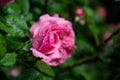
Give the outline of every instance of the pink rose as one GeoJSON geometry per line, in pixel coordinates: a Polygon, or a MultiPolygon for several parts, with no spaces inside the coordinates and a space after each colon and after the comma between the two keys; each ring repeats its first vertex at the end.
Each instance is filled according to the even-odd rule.
{"type": "Polygon", "coordinates": [[[39,20],[35,23],[34,23],[30,29],[30,32],[32,40],[32,46],[31,48],[33,56],[38,57],[43,59],[40,60],[47,64],[51,66],[56,66],[62,63],[68,58],[70,57],[75,47],[74,39],[75,39],[74,33],[72,28],[72,24],[68,21],[63,18],[60,18],[57,14],[53,16],[52,17],[47,14],[42,16],[41,16],[39,20]]]}
{"type": "Polygon", "coordinates": [[[12,3],[15,1],[13,0],[0,0],[0,5],[2,8],[5,4],[12,3]]]}
{"type": "Polygon", "coordinates": [[[75,10],[75,15],[79,17],[82,16],[83,16],[84,12],[83,13],[83,9],[79,8],[75,10]]]}
{"type": "Polygon", "coordinates": [[[99,7],[97,11],[101,18],[104,19],[107,17],[107,12],[105,8],[103,7],[99,7]]]}

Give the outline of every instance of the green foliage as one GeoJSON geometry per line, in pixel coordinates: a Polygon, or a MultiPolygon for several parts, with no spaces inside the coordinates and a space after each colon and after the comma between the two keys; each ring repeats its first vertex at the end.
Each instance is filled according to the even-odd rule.
{"type": "Polygon", "coordinates": [[[53,14],[57,13],[62,16],[62,14],[63,16],[65,12],[65,8],[61,3],[55,2],[53,3],[49,3],[48,6],[47,10],[49,14],[50,13],[51,15],[55,15],[53,14]]]}
{"type": "Polygon", "coordinates": [[[29,4],[29,0],[16,0],[16,2],[20,8],[22,12],[22,13],[27,14],[29,12],[30,6],[29,4]]]}
{"type": "Polygon", "coordinates": [[[87,65],[83,65],[76,67],[73,69],[73,73],[74,72],[76,76],[80,76],[80,75],[84,76],[85,80],[92,80],[96,79],[92,76],[94,75],[89,69],[88,67],[87,69],[87,65]]]}
{"type": "Polygon", "coordinates": [[[15,2],[14,4],[10,4],[6,5],[3,9],[4,13],[11,15],[18,15],[22,12],[21,11],[19,7],[15,2]]]}
{"type": "Polygon", "coordinates": [[[8,36],[5,38],[7,39],[7,43],[8,47],[12,49],[16,49],[22,46],[23,44],[24,43],[17,41],[13,41],[15,40],[8,36]]]}
{"type": "Polygon", "coordinates": [[[56,76],[55,75],[51,67],[50,67],[44,63],[39,61],[37,61],[36,64],[36,66],[39,70],[40,71],[52,77],[56,76]]]}
{"type": "Polygon", "coordinates": [[[5,66],[13,66],[15,64],[17,56],[16,53],[7,53],[0,61],[0,65],[5,66]]]}
{"type": "Polygon", "coordinates": [[[52,80],[54,79],[50,77],[42,74],[40,74],[37,80],[52,80]]]}
{"type": "Polygon", "coordinates": [[[2,58],[6,53],[6,48],[7,46],[5,38],[0,34],[0,58],[2,58]]]}
{"type": "Polygon", "coordinates": [[[37,80],[39,73],[38,71],[33,68],[29,68],[31,69],[26,69],[18,79],[19,80],[37,80]]]}
{"type": "Polygon", "coordinates": [[[94,33],[92,34],[98,34],[98,30],[95,23],[94,18],[94,14],[92,10],[92,9],[89,8],[89,7],[85,7],[83,8],[85,13],[85,17],[89,26],[90,30],[94,33]]]}
{"type": "Polygon", "coordinates": [[[78,50],[83,50],[80,52],[84,52],[89,54],[93,52],[94,50],[93,46],[90,45],[87,41],[83,40],[80,40],[76,43],[81,45],[78,45],[78,50]]]}
{"type": "MultiPolygon", "coordinates": [[[[28,27],[25,21],[18,17],[14,16],[7,16],[6,19],[6,23],[9,28],[9,30],[13,32],[15,37],[23,37],[28,36],[28,32],[25,31],[28,31],[28,27]]],[[[8,34],[11,36],[13,35],[8,34]]]]}
{"type": "Polygon", "coordinates": [[[8,26],[7,28],[6,25],[1,22],[0,23],[0,30],[2,30],[11,35],[13,35],[13,32],[9,30],[8,26]]]}

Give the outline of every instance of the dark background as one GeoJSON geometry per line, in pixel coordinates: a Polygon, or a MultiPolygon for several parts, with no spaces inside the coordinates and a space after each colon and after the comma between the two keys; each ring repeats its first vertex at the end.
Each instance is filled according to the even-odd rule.
{"type": "Polygon", "coordinates": [[[100,0],[103,5],[103,7],[104,5],[107,11],[107,20],[106,18],[107,22],[108,23],[115,23],[116,24],[120,22],[120,1],[114,0],[100,0]]]}

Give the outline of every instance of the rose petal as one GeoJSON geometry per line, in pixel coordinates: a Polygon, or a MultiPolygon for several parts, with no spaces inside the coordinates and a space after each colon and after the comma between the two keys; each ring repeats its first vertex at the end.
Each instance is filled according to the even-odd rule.
{"type": "Polygon", "coordinates": [[[33,38],[37,35],[39,31],[39,26],[40,28],[39,23],[38,21],[37,23],[33,24],[33,25],[30,29],[31,37],[33,37],[33,38]]]}
{"type": "Polygon", "coordinates": [[[56,15],[53,15],[53,17],[57,17],[58,19],[59,15],[58,14],[54,14],[56,15]]]}
{"type": "Polygon", "coordinates": [[[49,57],[47,56],[33,48],[30,48],[31,51],[32,49],[33,56],[46,59],[49,57]]]}
{"type": "Polygon", "coordinates": [[[44,39],[42,43],[40,48],[39,49],[40,51],[46,54],[50,54],[54,52],[60,47],[60,43],[58,35],[54,33],[50,32],[49,34],[48,32],[44,39]]]}

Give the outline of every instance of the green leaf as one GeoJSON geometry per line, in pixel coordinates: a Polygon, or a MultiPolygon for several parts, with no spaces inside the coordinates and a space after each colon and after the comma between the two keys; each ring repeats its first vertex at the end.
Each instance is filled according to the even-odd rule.
{"type": "Polygon", "coordinates": [[[54,80],[52,78],[41,73],[38,78],[37,80],[54,80]]]}
{"type": "Polygon", "coordinates": [[[51,67],[50,67],[44,63],[39,61],[36,62],[36,68],[37,66],[38,70],[52,77],[56,76],[55,75],[51,67]]]}
{"type": "Polygon", "coordinates": [[[33,19],[33,15],[30,13],[25,14],[21,15],[21,18],[26,21],[28,22],[32,20],[33,19]]]}
{"type": "Polygon", "coordinates": [[[5,55],[6,51],[6,47],[5,47],[0,44],[0,58],[1,58],[5,55]]]}
{"type": "Polygon", "coordinates": [[[22,12],[21,11],[19,7],[16,3],[12,3],[14,4],[7,4],[3,9],[4,12],[8,14],[14,15],[18,15],[22,12]]]}
{"type": "Polygon", "coordinates": [[[9,66],[0,66],[0,69],[6,74],[8,74],[9,70],[10,72],[11,67],[9,66]]]}
{"type": "Polygon", "coordinates": [[[4,31],[9,34],[13,35],[13,33],[10,29],[9,31],[9,28],[5,26],[7,25],[4,25],[1,21],[0,24],[0,29],[4,31]]]}
{"type": "Polygon", "coordinates": [[[92,9],[88,7],[83,7],[85,15],[85,17],[89,26],[90,29],[94,34],[98,34],[99,32],[99,31],[95,24],[94,19],[94,15],[92,9]]]}
{"type": "Polygon", "coordinates": [[[13,66],[15,64],[17,56],[16,53],[8,53],[0,60],[0,64],[4,66],[13,66]]]}
{"type": "Polygon", "coordinates": [[[0,34],[0,58],[1,58],[5,55],[7,46],[5,38],[0,34]]]}
{"type": "Polygon", "coordinates": [[[7,16],[6,19],[6,23],[9,28],[14,34],[15,36],[13,37],[23,37],[28,36],[28,27],[25,21],[22,19],[18,17],[14,16],[7,16]]]}
{"type": "Polygon", "coordinates": [[[16,0],[16,1],[18,4],[20,8],[23,13],[28,13],[30,8],[29,0],[16,0]]]}
{"type": "Polygon", "coordinates": [[[23,44],[23,43],[15,40],[10,37],[7,36],[6,38],[8,47],[12,49],[16,49],[24,45],[23,44]]]}
{"type": "Polygon", "coordinates": [[[40,8],[36,7],[35,6],[34,11],[36,14],[41,14],[42,12],[42,10],[40,8]]]}

